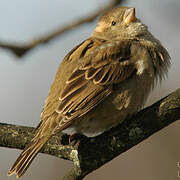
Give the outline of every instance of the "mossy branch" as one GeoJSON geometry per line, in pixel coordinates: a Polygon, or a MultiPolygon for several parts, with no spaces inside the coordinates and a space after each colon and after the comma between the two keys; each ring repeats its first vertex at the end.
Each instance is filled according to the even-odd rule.
{"type": "MultiPolygon", "coordinates": [[[[107,132],[106,132],[99,136],[92,138],[88,138],[84,137],[79,138],[75,145],[68,145],[68,139],[67,135],[59,134],[53,137],[49,140],[41,151],[43,153],[49,154],[58,157],[73,161],[74,165],[73,169],[64,176],[63,180],[79,180],[83,179],[86,175],[97,169],[106,163],[122,153],[126,151],[135,145],[141,142],[158,131],[179,119],[180,119],[180,88],[166,97],[162,99],[154,104],[142,110],[132,117],[126,120],[121,124],[107,132]]],[[[36,130],[35,128],[0,123],[0,146],[5,147],[13,148],[22,149],[29,143],[33,136],[36,130]]]]}

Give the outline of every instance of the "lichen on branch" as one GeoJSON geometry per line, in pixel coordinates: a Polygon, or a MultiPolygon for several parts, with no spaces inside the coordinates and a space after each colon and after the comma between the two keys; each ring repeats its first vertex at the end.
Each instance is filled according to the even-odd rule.
{"type": "MultiPolygon", "coordinates": [[[[175,121],[180,119],[180,88],[166,97],[162,99],[154,104],[142,110],[132,117],[126,120],[122,123],[108,131],[99,136],[91,138],[87,138],[83,136],[78,139],[77,143],[69,145],[67,136],[60,133],[52,137],[46,144],[41,151],[41,152],[69,160],[73,161],[74,167],[64,176],[63,180],[79,180],[84,178],[88,174],[97,169],[106,163],[132,147],[137,144],[143,141],[147,138],[175,121]]],[[[14,125],[0,123],[0,146],[4,147],[22,149],[29,143],[35,133],[36,129],[31,127],[26,127],[14,125]]]]}

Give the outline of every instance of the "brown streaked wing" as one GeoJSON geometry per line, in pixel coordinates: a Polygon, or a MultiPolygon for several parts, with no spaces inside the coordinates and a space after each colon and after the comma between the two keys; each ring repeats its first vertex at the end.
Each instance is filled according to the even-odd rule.
{"type": "Polygon", "coordinates": [[[79,93],[79,91],[75,92],[77,93],[72,94],[64,100],[60,102],[58,109],[59,112],[64,115],[67,119],[71,119],[78,116],[79,117],[86,113],[87,112],[91,109],[98,104],[106,97],[111,93],[111,88],[98,87],[94,86],[93,82],[91,82],[87,84],[86,88],[83,89],[82,93],[79,93]]]}
{"type": "Polygon", "coordinates": [[[80,58],[84,55],[89,48],[92,47],[93,43],[92,39],[90,38],[88,39],[87,39],[78,45],[69,52],[65,57],[63,61],[65,61],[77,59],[77,57],[80,58]]]}
{"type": "Polygon", "coordinates": [[[114,42],[104,42],[96,48],[91,51],[90,52],[91,48],[88,49],[89,53],[88,54],[84,53],[85,56],[80,58],[79,62],[80,64],[72,74],[67,81],[63,91],[60,96],[60,100],[59,104],[57,108],[57,112],[64,115],[68,119],[72,119],[78,116],[81,116],[86,113],[98,104],[104,99],[111,94],[112,90],[112,84],[121,82],[127,78],[132,74],[135,69],[130,63],[121,63],[122,59],[127,61],[130,56],[127,52],[131,52],[125,48],[130,48],[130,44],[127,42],[122,42],[116,41],[114,42]]]}
{"type": "Polygon", "coordinates": [[[104,43],[96,49],[94,51],[91,55],[84,58],[79,69],[85,70],[85,77],[87,80],[91,80],[95,83],[93,84],[103,85],[107,85],[115,83],[122,81],[131,75],[135,69],[134,69],[133,65],[132,65],[128,62],[130,57],[130,42],[127,41],[123,42],[117,41],[111,42],[112,41],[104,43]]]}

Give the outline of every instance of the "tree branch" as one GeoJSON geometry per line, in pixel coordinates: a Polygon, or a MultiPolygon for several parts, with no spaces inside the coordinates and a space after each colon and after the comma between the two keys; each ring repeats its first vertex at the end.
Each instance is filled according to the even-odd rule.
{"type": "MultiPolygon", "coordinates": [[[[101,8],[92,14],[86,17],[78,19],[73,22],[71,22],[65,26],[63,27],[59,27],[55,30],[51,32],[43,37],[38,38],[28,43],[23,45],[19,45],[15,43],[9,44],[11,43],[1,42],[0,40],[0,48],[8,49],[9,50],[13,52],[17,57],[21,57],[34,48],[41,44],[47,43],[51,40],[57,37],[58,37],[66,32],[67,32],[76,28],[86,23],[90,23],[94,21],[98,16],[118,5],[121,3],[122,3],[122,0],[112,0],[109,4],[101,8]]],[[[123,3],[124,1],[126,0],[123,0],[123,3]]]]}
{"type": "MultiPolygon", "coordinates": [[[[73,161],[74,165],[73,169],[64,176],[63,180],[82,180],[85,176],[114,158],[125,151],[126,151],[135,145],[141,142],[147,138],[180,118],[180,88],[166,97],[152,105],[144,109],[139,112],[134,116],[132,118],[128,119],[116,127],[111,129],[110,131],[106,132],[99,136],[92,138],[81,137],[75,145],[68,145],[68,136],[61,133],[51,138],[44,147],[41,152],[55,156],[73,161]]],[[[25,145],[30,142],[36,130],[31,127],[27,127],[5,124],[0,123],[0,146],[5,147],[13,148],[24,149],[25,145]]]]}

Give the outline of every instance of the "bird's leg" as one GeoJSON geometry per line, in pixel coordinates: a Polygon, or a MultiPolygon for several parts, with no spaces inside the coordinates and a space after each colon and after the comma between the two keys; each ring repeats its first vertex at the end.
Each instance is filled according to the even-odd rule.
{"type": "Polygon", "coordinates": [[[69,144],[74,145],[76,144],[81,135],[78,134],[78,133],[74,133],[70,135],[69,138],[69,144]]]}
{"type": "Polygon", "coordinates": [[[74,133],[70,135],[64,134],[61,136],[61,144],[64,145],[70,145],[74,146],[83,136],[84,138],[84,136],[77,133],[74,133]]]}

